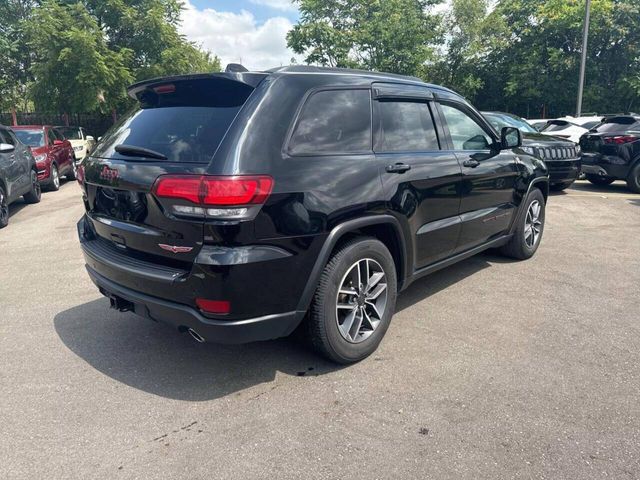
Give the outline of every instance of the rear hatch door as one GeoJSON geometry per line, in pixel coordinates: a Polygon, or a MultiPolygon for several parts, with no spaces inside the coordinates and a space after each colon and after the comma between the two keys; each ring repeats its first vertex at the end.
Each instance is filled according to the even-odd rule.
{"type": "Polygon", "coordinates": [[[180,218],[173,215],[153,193],[153,186],[159,176],[167,174],[202,174],[206,172],[217,149],[236,116],[255,87],[266,76],[261,74],[216,74],[177,77],[140,83],[130,87],[130,94],[140,104],[125,116],[105,134],[90,157],[85,161],[83,186],[85,190],[87,213],[96,234],[103,240],[111,243],[127,254],[160,263],[192,263],[202,246],[204,221],[197,218],[180,218]]]}

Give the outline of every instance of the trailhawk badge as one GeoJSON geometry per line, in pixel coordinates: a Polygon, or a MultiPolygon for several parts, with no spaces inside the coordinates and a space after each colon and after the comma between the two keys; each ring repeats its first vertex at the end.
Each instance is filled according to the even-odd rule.
{"type": "Polygon", "coordinates": [[[159,247],[164,250],[169,251],[175,254],[178,253],[185,253],[189,252],[193,250],[193,247],[182,246],[178,246],[163,244],[158,244],[159,247]]]}

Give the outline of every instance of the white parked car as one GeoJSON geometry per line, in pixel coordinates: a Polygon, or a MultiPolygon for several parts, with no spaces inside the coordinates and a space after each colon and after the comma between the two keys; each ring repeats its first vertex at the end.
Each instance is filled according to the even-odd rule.
{"type": "Polygon", "coordinates": [[[87,135],[85,130],[83,127],[73,126],[57,126],[56,129],[61,132],[65,139],[69,140],[73,148],[76,161],[78,162],[82,161],[95,145],[95,141],[94,137],[87,135]]]}
{"type": "Polygon", "coordinates": [[[565,117],[547,121],[547,124],[539,132],[543,134],[566,138],[576,143],[578,143],[581,136],[590,130],[576,123],[577,118],[569,117],[565,117]]]}

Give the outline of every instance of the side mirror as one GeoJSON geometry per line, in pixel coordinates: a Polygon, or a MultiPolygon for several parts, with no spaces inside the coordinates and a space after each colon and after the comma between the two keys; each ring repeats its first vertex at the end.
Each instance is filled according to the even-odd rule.
{"type": "Polygon", "coordinates": [[[90,135],[87,135],[85,138],[86,140],[91,142],[95,141],[94,137],[90,135]]]}
{"type": "Polygon", "coordinates": [[[60,146],[58,145],[63,145],[64,142],[60,140],[54,140],[53,142],[53,146],[54,145],[60,146]]]}
{"type": "Polygon", "coordinates": [[[10,144],[4,143],[0,143],[0,153],[9,153],[14,151],[15,150],[15,146],[10,144]]]}
{"type": "Polygon", "coordinates": [[[514,127],[503,127],[501,130],[501,149],[510,149],[520,147],[522,144],[522,138],[521,133],[519,129],[514,127]]]}

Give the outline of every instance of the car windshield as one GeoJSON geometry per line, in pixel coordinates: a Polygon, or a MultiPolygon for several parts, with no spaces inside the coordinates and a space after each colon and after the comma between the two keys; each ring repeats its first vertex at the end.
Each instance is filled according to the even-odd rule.
{"type": "Polygon", "coordinates": [[[504,127],[517,127],[520,131],[528,133],[537,133],[536,129],[535,129],[523,119],[518,117],[504,114],[487,113],[489,114],[485,114],[485,118],[489,121],[494,128],[499,131],[504,127]]]}
{"type": "Polygon", "coordinates": [[[15,129],[14,132],[20,141],[24,144],[31,147],[45,146],[44,131],[35,129],[31,130],[23,129],[15,129]]]}
{"type": "Polygon", "coordinates": [[[82,140],[82,134],[80,128],[74,127],[57,127],[57,130],[63,135],[65,139],[74,140],[82,140]]]}

